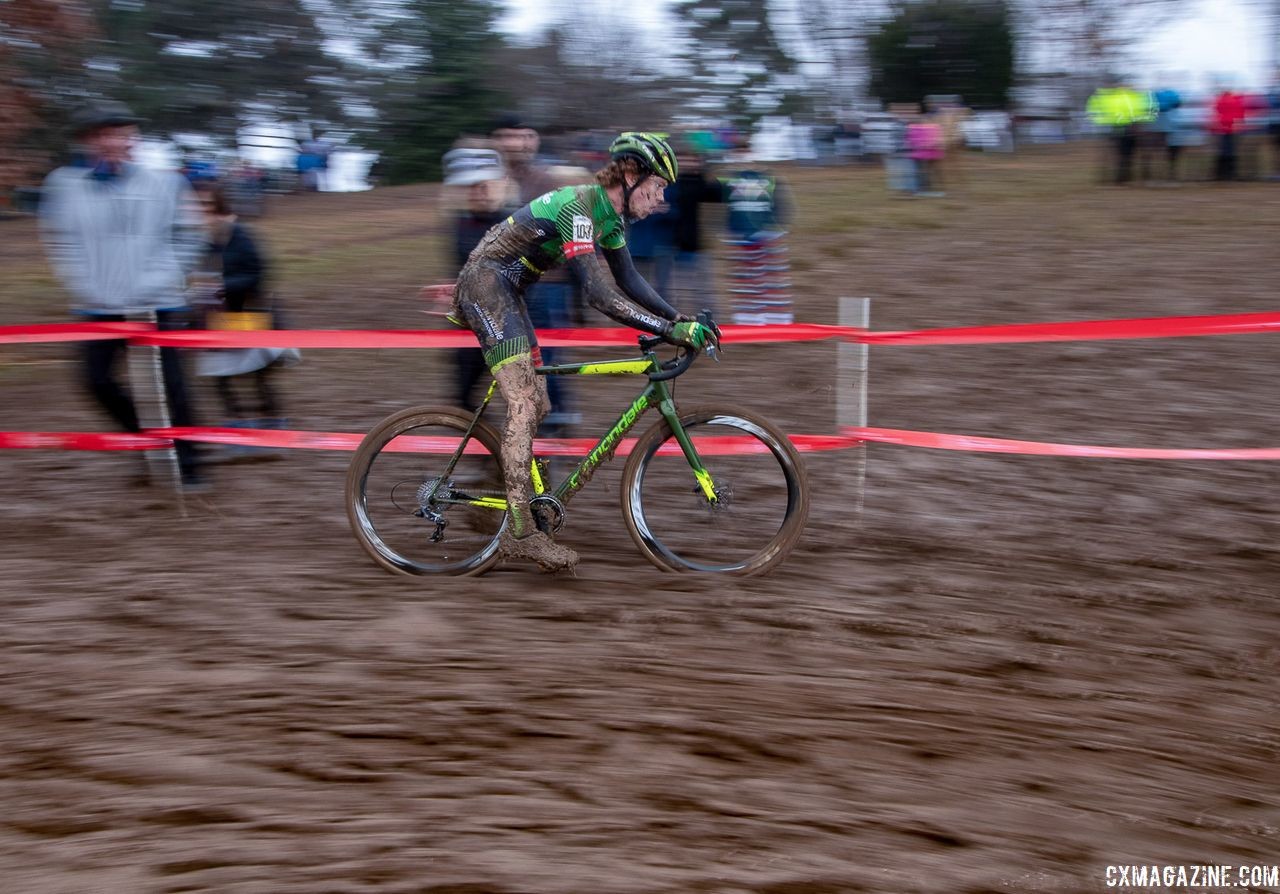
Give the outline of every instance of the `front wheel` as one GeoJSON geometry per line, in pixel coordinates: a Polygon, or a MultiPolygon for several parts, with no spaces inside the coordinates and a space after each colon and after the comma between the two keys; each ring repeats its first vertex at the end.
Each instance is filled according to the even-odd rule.
{"type": "Polygon", "coordinates": [[[809,506],[808,489],[800,456],[787,437],[757,415],[730,408],[703,408],[680,413],[680,424],[691,438],[708,476],[704,483],[690,465],[666,420],[650,428],[637,442],[624,467],[621,497],[623,513],[630,535],[646,558],[664,570],[714,572],[753,576],[769,572],[789,554],[802,533],[809,506]],[[713,489],[715,499],[707,499],[706,487],[713,489]]]}
{"type": "Polygon", "coordinates": [[[401,574],[481,574],[497,561],[498,537],[506,521],[506,504],[498,434],[485,423],[477,421],[458,464],[445,474],[454,450],[472,422],[472,414],[449,408],[417,407],[398,412],[379,423],[362,441],[351,462],[346,480],[345,502],[352,530],[363,549],[382,567],[401,574]]]}

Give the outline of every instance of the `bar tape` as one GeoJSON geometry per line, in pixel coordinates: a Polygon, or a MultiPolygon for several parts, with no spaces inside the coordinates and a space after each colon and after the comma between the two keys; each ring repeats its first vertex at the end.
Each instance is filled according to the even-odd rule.
{"type": "MultiPolygon", "coordinates": [[[[807,453],[849,449],[871,442],[957,451],[1065,457],[1163,460],[1214,460],[1243,461],[1280,459],[1280,448],[1133,448],[1067,444],[878,428],[848,428],[835,435],[788,435],[799,451],[807,453]]],[[[173,438],[206,443],[282,449],[354,451],[365,436],[353,433],[290,431],[229,428],[171,428],[150,430],[144,434],[61,432],[0,432],[0,449],[115,450],[144,450],[170,446],[173,438]]],[[[735,436],[694,437],[699,452],[706,455],[736,455],[767,452],[767,448],[754,438],[735,436]]],[[[393,452],[449,453],[456,447],[456,437],[400,436],[388,448],[393,452]]],[[[533,450],[540,456],[584,456],[597,445],[595,439],[537,439],[533,450]]],[[[637,440],[625,439],[618,445],[617,454],[629,455],[637,440]]],[[[679,445],[667,444],[660,449],[661,454],[679,454],[679,445]]],[[[487,453],[479,442],[468,446],[468,453],[487,453]]]]}
{"type": "MultiPolygon", "coordinates": [[[[1268,333],[1280,331],[1280,312],[1202,316],[1164,317],[1020,324],[900,331],[871,332],[855,328],[818,324],[795,324],[756,326],[726,325],[723,329],[725,343],[734,344],[814,341],[838,338],[871,345],[950,345],[1134,339],[1268,333]]],[[[145,323],[74,323],[0,327],[0,344],[84,340],[127,336],[135,344],[204,348],[267,347],[311,349],[342,348],[420,348],[471,347],[477,343],[469,330],[268,330],[244,331],[193,330],[159,332],[145,323]]],[[[635,345],[636,331],[628,328],[537,329],[539,343],[548,347],[635,345]]]]}

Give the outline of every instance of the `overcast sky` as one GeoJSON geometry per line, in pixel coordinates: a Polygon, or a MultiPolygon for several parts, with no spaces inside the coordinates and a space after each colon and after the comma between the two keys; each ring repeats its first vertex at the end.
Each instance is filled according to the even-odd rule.
{"type": "Polygon", "coordinates": [[[1263,10],[1266,4],[1257,0],[1200,0],[1193,14],[1162,26],[1143,44],[1141,75],[1149,79],[1147,86],[1173,77],[1180,82],[1186,81],[1178,73],[1190,74],[1192,82],[1183,86],[1209,90],[1217,77],[1228,79],[1235,87],[1262,88],[1268,84],[1270,69],[1274,63],[1269,52],[1272,30],[1263,10]]]}

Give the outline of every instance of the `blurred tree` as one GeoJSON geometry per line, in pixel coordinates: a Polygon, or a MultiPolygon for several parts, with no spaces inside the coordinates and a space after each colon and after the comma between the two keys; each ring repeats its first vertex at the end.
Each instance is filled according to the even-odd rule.
{"type": "Polygon", "coordinates": [[[690,73],[685,89],[689,110],[730,120],[740,126],[749,127],[762,116],[776,112],[798,111],[807,104],[794,61],[780,43],[771,23],[771,4],[766,0],[676,0],[674,12],[686,31],[683,50],[679,54],[690,73]]]}
{"type": "Polygon", "coordinates": [[[304,0],[220,0],[214,4],[204,0],[91,0],[100,27],[100,40],[89,68],[94,90],[125,102],[149,121],[148,131],[167,136],[179,132],[209,133],[229,138],[246,120],[265,119],[333,123],[344,120],[342,62],[325,50],[327,37],[304,0]]]}
{"type": "Polygon", "coordinates": [[[67,106],[76,100],[76,84],[82,76],[84,57],[95,29],[87,7],[75,0],[5,0],[0,3],[0,196],[6,196],[11,188],[31,182],[48,168],[51,157],[63,141],[60,127],[67,106]]]}
{"type": "Polygon", "coordinates": [[[844,0],[789,0],[793,26],[784,33],[788,48],[794,46],[794,55],[806,85],[815,93],[815,102],[830,112],[844,112],[866,98],[868,67],[866,49],[866,38],[873,25],[873,10],[865,4],[849,3],[844,0]]]}
{"type": "Polygon", "coordinates": [[[509,45],[500,53],[496,74],[513,103],[531,121],[548,132],[588,129],[640,129],[663,130],[676,110],[671,106],[675,80],[645,64],[651,60],[645,53],[618,53],[618,48],[643,46],[644,36],[626,23],[605,29],[598,26],[584,28],[566,24],[549,28],[535,45],[509,45]]]}
{"type": "Polygon", "coordinates": [[[494,24],[500,10],[495,0],[406,0],[402,3],[384,3],[373,35],[361,47],[375,89],[370,98],[377,115],[377,125],[368,138],[371,146],[382,153],[381,160],[387,182],[398,183],[438,178],[443,154],[460,134],[488,134],[496,111],[504,106],[505,95],[491,86],[503,41],[494,24]]]}
{"type": "Polygon", "coordinates": [[[1003,0],[915,0],[897,5],[891,18],[869,37],[868,46],[871,70],[870,91],[885,102],[920,102],[930,94],[959,94],[970,107],[1006,107],[1014,73],[1014,40],[1009,11],[1003,0]]]}
{"type": "Polygon", "coordinates": [[[1082,108],[1087,97],[1107,80],[1122,79],[1130,61],[1129,52],[1154,29],[1175,15],[1187,12],[1199,4],[1199,0],[1015,0],[1015,25],[1019,39],[1019,70],[1028,77],[1050,74],[1066,85],[1072,96],[1071,107],[1082,108]]]}
{"type": "Polygon", "coordinates": [[[1136,43],[1149,35],[1154,27],[1177,13],[1188,11],[1198,0],[1018,0],[1017,7],[1019,29],[1029,47],[1033,45],[1052,68],[1092,73],[1096,82],[1124,65],[1126,53],[1136,43]]]}

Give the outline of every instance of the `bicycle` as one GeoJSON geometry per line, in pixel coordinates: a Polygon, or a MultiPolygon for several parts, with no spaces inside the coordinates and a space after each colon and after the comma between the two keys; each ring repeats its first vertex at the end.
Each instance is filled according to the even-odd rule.
{"type": "MultiPolygon", "coordinates": [[[[635,441],[622,472],[621,507],[628,532],[644,557],[662,570],[758,575],[772,570],[789,555],[802,533],[809,506],[808,484],[798,452],[785,435],[759,416],[733,407],[707,407],[681,412],[676,407],[670,382],[689,370],[700,352],[680,349],[674,359],[661,361],[656,353],[662,338],[639,336],[641,358],[552,365],[536,369],[542,375],[645,375],[649,384],[558,486],[551,488],[544,462],[536,457],[531,470],[535,495],[530,504],[540,529],[553,534],[562,528],[570,499],[587,484],[600,465],[610,458],[647,409],[658,408],[662,418],[635,441]]],[[[478,575],[498,561],[498,538],[507,521],[498,432],[481,418],[497,388],[494,381],[476,412],[444,407],[413,407],[388,416],[364,437],[348,470],[345,493],[348,518],[360,546],[382,567],[395,573],[478,575]]],[[[709,313],[698,319],[714,328],[709,313]]]]}

